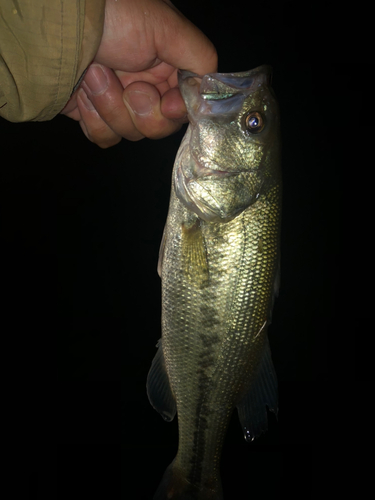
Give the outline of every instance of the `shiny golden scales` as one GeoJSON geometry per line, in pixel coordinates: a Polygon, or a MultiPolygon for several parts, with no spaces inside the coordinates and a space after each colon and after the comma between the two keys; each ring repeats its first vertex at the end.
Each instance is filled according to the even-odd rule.
{"type": "Polygon", "coordinates": [[[154,500],[221,500],[223,496],[219,472],[219,463],[223,441],[232,412],[237,407],[245,438],[249,442],[267,428],[266,405],[277,413],[277,380],[272,363],[267,334],[274,297],[278,287],[281,192],[279,116],[278,106],[270,84],[271,67],[263,66],[247,72],[199,76],[188,72],[180,72],[179,85],[188,110],[190,123],[177,155],[173,172],[170,206],[161,246],[158,270],[162,280],[162,337],[148,376],[148,394],[151,403],[167,421],[178,415],[179,439],[178,453],[166,471],[155,495],[154,500]]]}

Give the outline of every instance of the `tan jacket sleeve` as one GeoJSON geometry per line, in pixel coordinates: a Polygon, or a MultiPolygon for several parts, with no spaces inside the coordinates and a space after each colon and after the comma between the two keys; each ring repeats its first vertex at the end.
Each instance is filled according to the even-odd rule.
{"type": "Polygon", "coordinates": [[[94,57],[99,47],[103,29],[105,0],[9,0],[0,3],[0,116],[13,122],[50,120],[63,109],[81,76],[94,57]]]}

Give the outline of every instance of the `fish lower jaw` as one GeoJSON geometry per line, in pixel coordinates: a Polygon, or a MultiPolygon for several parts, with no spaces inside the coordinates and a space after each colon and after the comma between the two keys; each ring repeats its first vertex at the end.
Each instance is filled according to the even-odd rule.
{"type": "Polygon", "coordinates": [[[230,171],[222,170],[218,165],[211,161],[208,162],[195,156],[194,156],[187,162],[181,162],[179,169],[181,169],[182,173],[187,180],[199,180],[203,179],[207,177],[220,179],[232,176],[241,173],[241,171],[230,171]],[[217,168],[211,168],[216,164],[217,168]]]}

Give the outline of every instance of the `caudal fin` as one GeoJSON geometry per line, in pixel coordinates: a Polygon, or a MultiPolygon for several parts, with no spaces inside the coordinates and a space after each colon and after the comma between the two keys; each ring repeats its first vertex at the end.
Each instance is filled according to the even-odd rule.
{"type": "Polygon", "coordinates": [[[198,486],[191,484],[187,479],[183,472],[174,465],[174,461],[166,470],[155,494],[152,500],[223,500],[222,487],[219,479],[214,486],[209,487],[204,485],[198,486]]]}

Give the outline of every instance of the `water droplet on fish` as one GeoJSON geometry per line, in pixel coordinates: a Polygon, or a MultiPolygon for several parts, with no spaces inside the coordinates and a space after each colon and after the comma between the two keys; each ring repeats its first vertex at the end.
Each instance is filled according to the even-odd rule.
{"type": "Polygon", "coordinates": [[[249,430],[245,427],[244,428],[244,437],[246,442],[249,443],[253,441],[254,441],[254,436],[251,435],[249,430]]]}

